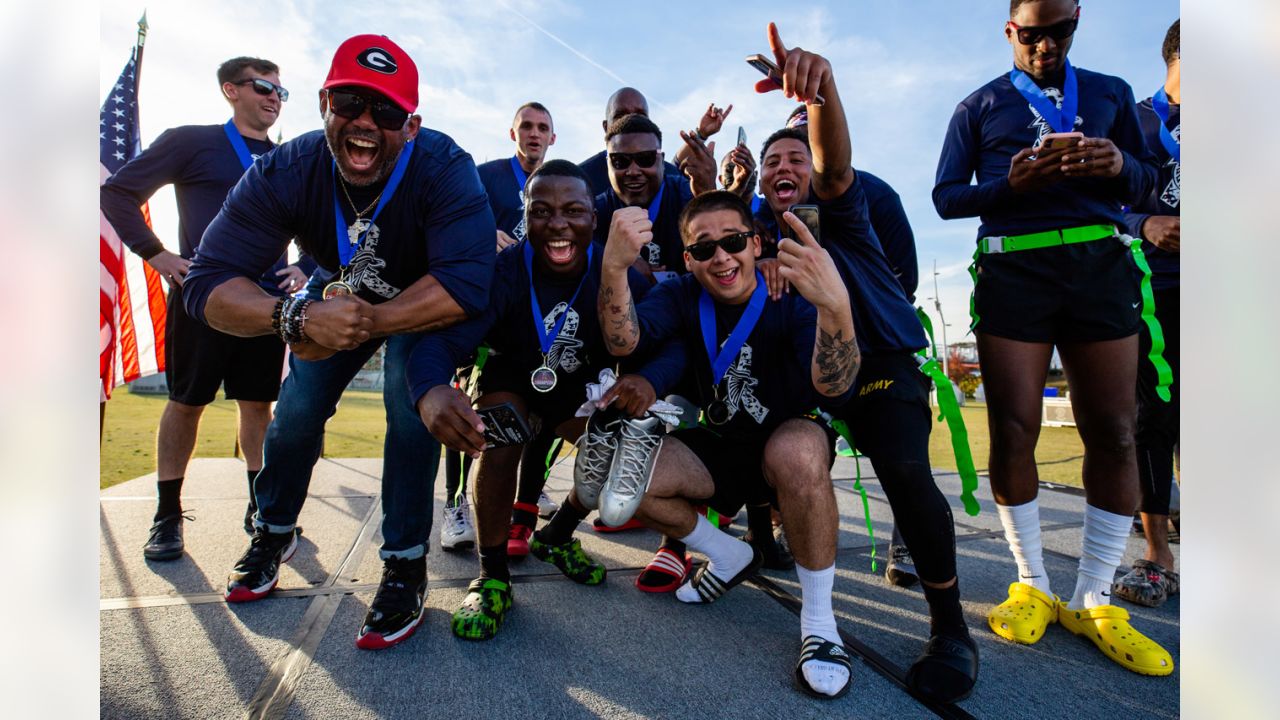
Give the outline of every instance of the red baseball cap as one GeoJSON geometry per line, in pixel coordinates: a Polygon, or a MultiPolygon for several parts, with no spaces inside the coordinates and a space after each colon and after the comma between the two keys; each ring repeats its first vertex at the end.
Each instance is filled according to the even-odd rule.
{"type": "Polygon", "coordinates": [[[353,86],[366,88],[379,92],[408,112],[414,112],[418,104],[418,74],[416,66],[407,53],[384,35],[365,34],[352,37],[342,43],[336,51],[323,88],[353,86]]]}

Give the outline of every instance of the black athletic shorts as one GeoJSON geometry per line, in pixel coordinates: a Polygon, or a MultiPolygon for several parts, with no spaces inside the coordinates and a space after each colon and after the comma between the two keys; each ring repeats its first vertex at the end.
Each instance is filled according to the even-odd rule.
{"type": "MultiPolygon", "coordinates": [[[[714,494],[705,503],[721,514],[733,517],[745,505],[756,505],[767,503],[777,507],[776,491],[766,482],[763,471],[763,456],[769,435],[763,433],[747,437],[726,437],[705,426],[674,431],[670,436],[679,440],[691,450],[709,472],[715,485],[714,494]]],[[[813,420],[827,434],[828,466],[834,463],[836,434],[824,423],[813,420]]]]}
{"type": "Polygon", "coordinates": [[[1137,266],[1129,249],[1116,239],[1104,238],[1096,241],[1013,252],[980,255],[977,261],[977,279],[973,293],[974,331],[1019,341],[1036,343],[1095,342],[1119,339],[1136,334],[1140,329],[1142,302],[1140,287],[1142,272],[1137,266]]]}
{"type": "Polygon", "coordinates": [[[228,399],[265,402],[274,402],[278,397],[284,365],[285,345],[279,338],[273,335],[243,338],[222,333],[187,315],[183,306],[180,290],[169,292],[166,326],[166,379],[171,401],[193,406],[205,406],[213,401],[221,384],[228,399]]]}
{"type": "Polygon", "coordinates": [[[564,371],[559,371],[557,384],[550,392],[542,393],[534,389],[531,383],[531,371],[519,366],[502,355],[490,353],[478,380],[478,397],[491,393],[504,392],[515,394],[524,400],[528,412],[539,420],[541,425],[551,424],[551,429],[574,417],[577,410],[587,399],[583,383],[566,379],[564,371]]]}
{"type": "Polygon", "coordinates": [[[845,405],[830,412],[833,416],[848,423],[854,444],[859,452],[875,463],[891,463],[916,462],[929,467],[928,451],[932,420],[929,399],[931,380],[920,371],[913,352],[864,354],[856,379],[853,396],[845,405]]]}

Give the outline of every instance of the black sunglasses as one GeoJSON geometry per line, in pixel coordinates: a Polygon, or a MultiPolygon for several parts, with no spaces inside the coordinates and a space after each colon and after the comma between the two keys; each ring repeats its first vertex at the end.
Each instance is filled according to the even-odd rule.
{"type": "Polygon", "coordinates": [[[633,162],[641,168],[652,168],[657,160],[660,151],[654,150],[632,153],[609,153],[608,158],[611,165],[614,169],[619,171],[626,170],[633,162]]]}
{"type": "Polygon", "coordinates": [[[258,94],[264,96],[269,96],[274,92],[278,93],[281,102],[287,102],[290,93],[283,87],[274,84],[262,78],[252,78],[230,83],[237,86],[248,84],[252,84],[254,91],[258,94]]]}
{"type": "Polygon", "coordinates": [[[386,100],[377,100],[355,92],[340,90],[330,90],[328,93],[330,109],[338,116],[353,120],[359,118],[364,112],[366,107],[370,107],[372,119],[378,127],[387,130],[398,130],[402,128],[409,117],[409,112],[386,100]]]}
{"type": "Polygon", "coordinates": [[[714,257],[717,247],[723,248],[726,253],[733,254],[743,251],[755,233],[751,231],[744,231],[721,238],[717,240],[696,242],[684,247],[685,251],[695,260],[702,262],[708,261],[714,257]]]}
{"type": "Polygon", "coordinates": [[[1034,45],[1046,36],[1056,41],[1060,41],[1072,36],[1078,27],[1080,9],[1077,7],[1075,14],[1071,19],[1066,20],[1046,26],[1022,27],[1010,20],[1008,24],[1015,29],[1018,41],[1024,45],[1034,45]]]}

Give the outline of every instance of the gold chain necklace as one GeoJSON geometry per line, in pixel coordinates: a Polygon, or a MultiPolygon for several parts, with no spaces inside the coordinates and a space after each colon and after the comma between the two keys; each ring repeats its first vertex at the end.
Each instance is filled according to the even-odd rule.
{"type": "Polygon", "coordinates": [[[378,203],[385,189],[366,207],[363,211],[358,211],[351,197],[344,181],[340,180],[338,181],[343,190],[345,196],[356,215],[356,221],[362,220],[364,215],[371,211],[378,203]]]}

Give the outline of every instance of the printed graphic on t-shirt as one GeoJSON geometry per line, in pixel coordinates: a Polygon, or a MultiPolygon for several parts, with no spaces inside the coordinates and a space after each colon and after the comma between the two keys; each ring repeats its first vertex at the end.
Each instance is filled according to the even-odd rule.
{"type": "MultiPolygon", "coordinates": [[[[1180,163],[1171,156],[1167,161],[1166,166],[1173,166],[1172,176],[1170,181],[1163,191],[1160,198],[1162,202],[1172,208],[1177,208],[1180,200],[1180,163]]],[[[1171,130],[1171,134],[1174,140],[1180,143],[1180,124],[1171,130]]]]}
{"type": "Polygon", "coordinates": [[[544,329],[549,332],[553,328],[558,317],[567,312],[567,316],[559,334],[553,343],[547,358],[547,366],[553,370],[559,368],[568,373],[574,373],[581,367],[583,360],[578,357],[578,352],[583,346],[583,341],[575,337],[580,324],[580,317],[577,311],[562,301],[556,305],[544,319],[544,329]]]}
{"type": "MultiPolygon", "coordinates": [[[[526,224],[523,212],[519,221],[512,233],[513,238],[518,242],[525,240],[526,236],[526,224]]],[[[521,209],[525,204],[525,196],[523,190],[518,193],[521,209]]]]}
{"type": "Polygon", "coordinates": [[[642,250],[642,255],[650,266],[657,267],[662,265],[661,250],[660,246],[656,243],[651,241],[644,246],[642,250]]]}
{"type": "MultiPolygon", "coordinates": [[[[1055,132],[1051,124],[1043,118],[1034,106],[1028,103],[1028,107],[1034,118],[1029,127],[1035,128],[1037,132],[1037,138],[1035,144],[1039,146],[1045,135],[1055,132]]],[[[1045,96],[1052,100],[1057,108],[1061,110],[1063,95],[1059,89],[1052,87],[1042,88],[1045,96]]],[[[1084,123],[1083,118],[1077,115],[1074,121],[1073,129],[1081,127],[1084,123]]]]}
{"type": "Polygon", "coordinates": [[[759,424],[763,423],[769,411],[755,396],[754,390],[760,381],[751,375],[753,351],[750,345],[744,343],[734,363],[726,372],[721,384],[726,387],[723,399],[729,411],[729,418],[733,417],[739,409],[744,410],[759,424]]]}
{"type": "Polygon", "coordinates": [[[399,294],[400,289],[389,284],[381,278],[379,271],[386,266],[386,261],[375,254],[380,237],[380,228],[365,219],[359,219],[348,227],[348,240],[353,243],[359,241],[360,235],[367,230],[364,240],[352,258],[349,267],[348,275],[349,281],[357,290],[363,286],[379,296],[390,299],[399,294]]]}

